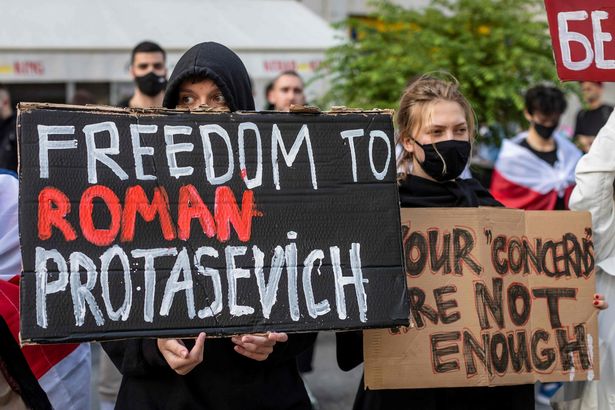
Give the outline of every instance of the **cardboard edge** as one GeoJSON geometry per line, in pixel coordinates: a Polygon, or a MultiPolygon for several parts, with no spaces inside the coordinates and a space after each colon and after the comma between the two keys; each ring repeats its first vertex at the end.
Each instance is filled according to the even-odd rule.
{"type": "MultiPolygon", "coordinates": [[[[34,110],[41,109],[48,109],[74,111],[80,111],[96,113],[107,113],[130,114],[153,115],[182,114],[194,113],[192,114],[212,114],[227,113],[231,112],[227,110],[212,109],[208,107],[203,107],[195,110],[183,109],[153,108],[126,108],[103,105],[80,105],[49,103],[30,102],[19,102],[17,106],[18,113],[27,113],[34,110]]],[[[358,109],[343,107],[333,107],[328,111],[320,111],[317,107],[307,106],[294,106],[292,110],[288,113],[273,111],[237,111],[232,114],[246,115],[259,114],[275,114],[279,115],[290,114],[316,114],[323,115],[356,114],[379,114],[393,116],[395,111],[391,109],[381,109],[375,108],[370,110],[358,109]]]]}
{"type": "Polygon", "coordinates": [[[283,327],[275,324],[271,324],[249,327],[236,326],[232,327],[203,327],[164,329],[149,329],[127,330],[108,332],[90,332],[82,334],[75,334],[48,338],[37,336],[24,336],[20,330],[20,346],[66,343],[101,342],[139,338],[193,338],[203,331],[207,332],[207,338],[224,338],[247,333],[265,333],[269,331],[284,332],[289,334],[312,333],[326,331],[340,332],[349,331],[361,331],[371,329],[387,329],[408,325],[408,319],[395,319],[384,323],[376,323],[366,326],[358,324],[354,326],[345,327],[341,326],[328,328],[305,328],[302,323],[283,327]]]}

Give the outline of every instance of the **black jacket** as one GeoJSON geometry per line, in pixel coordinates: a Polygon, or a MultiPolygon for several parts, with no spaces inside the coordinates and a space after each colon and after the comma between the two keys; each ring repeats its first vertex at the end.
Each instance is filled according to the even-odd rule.
{"type": "MultiPolygon", "coordinates": [[[[397,409],[424,410],[526,410],[534,408],[533,385],[507,386],[490,388],[486,387],[414,389],[382,390],[364,390],[363,383],[359,386],[353,409],[358,410],[393,410],[397,409]]],[[[411,208],[501,206],[478,181],[471,179],[460,179],[441,183],[410,175],[399,185],[400,201],[401,207],[411,208]]],[[[337,354],[338,364],[342,370],[351,370],[363,361],[362,332],[348,332],[337,334],[337,354]]]]}
{"type": "MultiPolygon", "coordinates": [[[[310,402],[297,369],[295,358],[302,351],[314,342],[315,334],[290,334],[288,342],[277,344],[269,358],[261,363],[240,355],[233,350],[233,344],[228,338],[216,339],[206,339],[204,349],[203,362],[183,377],[170,368],[157,348],[157,342],[153,339],[141,339],[102,343],[103,347],[123,376],[119,394],[116,403],[116,409],[211,409],[215,410],[256,409],[311,409],[310,402]]],[[[193,344],[192,340],[183,340],[187,347],[192,348],[193,344]]]]}
{"type": "MultiPolygon", "coordinates": [[[[168,365],[159,351],[155,339],[137,339],[102,343],[103,348],[123,375],[122,382],[116,404],[116,409],[211,409],[215,410],[256,409],[311,409],[311,405],[296,365],[296,356],[315,342],[316,333],[289,335],[289,342],[277,344],[267,360],[258,362],[236,353],[233,348],[234,344],[227,338],[205,340],[203,361],[186,375],[182,376],[174,372],[168,365]]],[[[192,76],[202,76],[212,79],[223,94],[231,110],[254,110],[254,106],[249,77],[243,64],[236,54],[222,45],[210,42],[198,44],[185,53],[178,62],[170,78],[163,105],[169,108],[176,108],[178,96],[178,88],[183,80],[192,76]]],[[[193,340],[183,340],[189,349],[193,346],[193,340]]]]}

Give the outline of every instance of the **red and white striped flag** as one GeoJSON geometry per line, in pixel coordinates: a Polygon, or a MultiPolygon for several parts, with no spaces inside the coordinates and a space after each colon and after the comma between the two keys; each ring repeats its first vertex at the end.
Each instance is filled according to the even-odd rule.
{"type": "MultiPolygon", "coordinates": [[[[90,348],[88,344],[58,344],[56,345],[37,345],[25,346],[21,349],[32,372],[47,395],[54,409],[90,409],[90,377],[91,371],[90,348]]],[[[21,261],[19,249],[18,220],[18,183],[14,175],[0,170],[0,314],[6,322],[15,340],[19,341],[19,278],[21,270],[21,261]]]]}
{"type": "Polygon", "coordinates": [[[565,136],[558,134],[554,136],[557,146],[557,163],[553,166],[539,158],[532,151],[519,144],[528,137],[526,131],[509,140],[504,140],[492,175],[491,192],[494,197],[507,207],[529,210],[554,210],[558,197],[564,197],[566,205],[575,183],[575,167],[582,154],[565,136]]]}

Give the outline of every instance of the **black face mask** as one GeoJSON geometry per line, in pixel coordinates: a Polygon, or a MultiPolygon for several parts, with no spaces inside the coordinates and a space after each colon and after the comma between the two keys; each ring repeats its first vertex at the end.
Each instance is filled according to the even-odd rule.
{"type": "Polygon", "coordinates": [[[539,136],[546,140],[550,138],[553,134],[558,125],[559,124],[555,124],[555,125],[551,127],[547,127],[540,124],[533,122],[534,129],[539,136]]]}
{"type": "Polygon", "coordinates": [[[148,96],[153,97],[157,95],[166,88],[167,81],[165,76],[158,76],[153,71],[143,76],[135,77],[136,84],[139,90],[144,94],[148,96]]]}
{"type": "Polygon", "coordinates": [[[460,175],[466,167],[469,157],[471,149],[471,144],[467,141],[448,140],[432,144],[421,144],[415,141],[423,150],[425,155],[424,161],[419,163],[426,174],[440,182],[454,179],[460,175]],[[444,170],[446,163],[446,173],[444,170]]]}

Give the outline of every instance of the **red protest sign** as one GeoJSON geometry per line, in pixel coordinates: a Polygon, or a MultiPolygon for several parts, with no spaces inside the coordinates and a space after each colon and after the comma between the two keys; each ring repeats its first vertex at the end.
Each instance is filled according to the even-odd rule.
{"type": "Polygon", "coordinates": [[[545,2],[553,48],[559,78],[564,81],[574,80],[581,81],[615,81],[615,44],[613,34],[615,30],[615,4],[610,0],[545,0],[545,2]]]}

